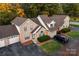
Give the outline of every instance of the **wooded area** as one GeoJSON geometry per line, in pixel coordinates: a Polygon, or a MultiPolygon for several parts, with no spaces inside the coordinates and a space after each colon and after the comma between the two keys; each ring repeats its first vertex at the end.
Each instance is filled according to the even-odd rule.
{"type": "Polygon", "coordinates": [[[68,15],[72,17],[79,17],[79,4],[75,3],[77,4],[64,4],[66,3],[62,4],[59,3],[55,4],[56,3],[48,4],[29,4],[31,3],[27,4],[21,3],[23,4],[0,4],[0,25],[5,25],[10,24],[11,20],[13,20],[16,16],[25,17],[29,17],[30,18],[35,17],[39,15],[43,15],[42,14],[51,16],[55,14],[58,15],[59,14],[63,14],[68,15]]]}

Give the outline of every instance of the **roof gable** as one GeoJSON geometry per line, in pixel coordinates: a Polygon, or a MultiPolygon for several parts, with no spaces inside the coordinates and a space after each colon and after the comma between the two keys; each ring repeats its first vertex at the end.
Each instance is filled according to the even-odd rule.
{"type": "MultiPolygon", "coordinates": [[[[68,16],[66,15],[54,15],[49,17],[46,15],[39,15],[46,26],[49,30],[56,30],[56,29],[64,24],[64,19],[68,16]],[[53,28],[49,28],[47,24],[48,23],[52,23],[50,22],[55,21],[55,26],[53,28]]],[[[39,25],[43,27],[43,26],[39,21],[37,18],[32,18],[32,22],[33,21],[39,25]]]]}

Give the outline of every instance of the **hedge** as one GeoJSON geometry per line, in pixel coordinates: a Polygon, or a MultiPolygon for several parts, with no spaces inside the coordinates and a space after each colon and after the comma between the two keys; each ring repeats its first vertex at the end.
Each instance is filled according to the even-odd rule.
{"type": "Polygon", "coordinates": [[[64,28],[60,31],[63,33],[66,33],[70,31],[70,29],[68,28],[64,28]]]}
{"type": "Polygon", "coordinates": [[[51,38],[47,35],[43,35],[43,36],[37,38],[37,39],[39,42],[43,42],[49,40],[51,38]]]}

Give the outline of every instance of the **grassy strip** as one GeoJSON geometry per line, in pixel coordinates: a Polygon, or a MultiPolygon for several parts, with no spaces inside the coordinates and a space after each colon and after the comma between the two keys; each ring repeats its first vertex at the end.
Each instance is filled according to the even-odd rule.
{"type": "Polygon", "coordinates": [[[79,27],[79,25],[70,24],[72,25],[70,26],[79,27]]]}
{"type": "Polygon", "coordinates": [[[67,34],[73,38],[75,38],[79,37],[79,31],[72,31],[68,33],[67,34]]]}

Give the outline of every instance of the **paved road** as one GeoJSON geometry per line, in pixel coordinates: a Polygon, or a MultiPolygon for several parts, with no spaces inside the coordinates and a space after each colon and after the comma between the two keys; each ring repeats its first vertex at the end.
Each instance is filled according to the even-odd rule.
{"type": "Polygon", "coordinates": [[[71,30],[74,31],[79,31],[79,27],[71,27],[71,30]]]}
{"type": "Polygon", "coordinates": [[[39,47],[34,44],[32,45],[27,46],[23,46],[19,43],[16,43],[12,45],[6,47],[0,48],[0,56],[42,56],[47,55],[40,49],[39,48],[39,47]]]}

